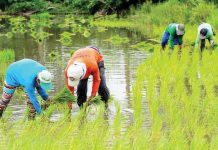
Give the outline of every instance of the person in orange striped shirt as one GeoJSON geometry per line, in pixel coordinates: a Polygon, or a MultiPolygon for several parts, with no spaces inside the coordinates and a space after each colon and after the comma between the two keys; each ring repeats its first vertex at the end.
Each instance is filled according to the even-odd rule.
{"type": "MultiPolygon", "coordinates": [[[[77,86],[77,104],[81,107],[82,107],[84,102],[89,101],[93,98],[95,97],[97,92],[101,97],[102,101],[104,101],[107,107],[108,100],[110,97],[110,93],[108,88],[106,84],[105,71],[103,56],[100,52],[98,48],[94,46],[90,46],[76,50],[68,62],[65,72],[66,84],[72,95],[74,95],[74,87],[77,86]],[[91,74],[93,77],[93,81],[91,95],[87,100],[87,85],[88,79],[91,74]]],[[[68,104],[70,109],[72,109],[72,104],[70,101],[68,104]]]]}

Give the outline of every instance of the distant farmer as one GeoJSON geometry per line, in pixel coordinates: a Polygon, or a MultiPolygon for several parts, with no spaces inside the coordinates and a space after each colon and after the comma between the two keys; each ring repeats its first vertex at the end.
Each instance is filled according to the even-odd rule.
{"type": "Polygon", "coordinates": [[[174,49],[174,45],[179,45],[179,49],[182,49],[183,37],[183,36],[185,32],[185,26],[182,24],[170,23],[172,24],[169,24],[164,32],[163,36],[162,37],[162,43],[161,41],[162,50],[164,50],[168,42],[168,39],[170,44],[170,49],[172,50],[174,49]]]}
{"type": "Polygon", "coordinates": [[[4,88],[3,87],[3,92],[2,99],[0,99],[0,116],[2,116],[3,112],[6,108],[10,101],[17,87],[23,87],[25,91],[27,100],[27,105],[29,109],[29,119],[34,119],[37,111],[38,114],[42,113],[41,112],[41,107],[36,97],[35,88],[39,94],[42,98],[43,100],[48,101],[49,97],[45,90],[50,90],[52,86],[51,81],[51,73],[47,71],[45,67],[39,63],[33,60],[29,59],[23,59],[10,64],[6,72],[4,88]]]}
{"type": "MultiPolygon", "coordinates": [[[[66,84],[70,91],[71,91],[72,95],[74,95],[74,87],[78,86],[77,87],[77,102],[80,107],[82,107],[84,102],[89,102],[94,96],[95,98],[97,91],[100,96],[101,96],[101,100],[105,102],[105,103],[107,107],[108,100],[110,96],[109,90],[108,89],[106,85],[105,70],[104,64],[103,57],[98,48],[93,46],[87,46],[89,47],[82,48],[77,50],[70,59],[65,70],[66,84]],[[88,79],[91,74],[93,77],[93,81],[91,95],[87,100],[87,85],[88,79]]],[[[69,107],[72,108],[72,103],[69,102],[69,107]]]]}
{"type": "Polygon", "coordinates": [[[202,51],[205,47],[205,39],[208,39],[209,42],[211,47],[215,46],[214,45],[214,39],[215,33],[211,25],[207,23],[203,23],[198,27],[198,31],[196,40],[195,45],[196,43],[195,47],[199,47],[199,41],[200,43],[200,50],[202,51]]]}

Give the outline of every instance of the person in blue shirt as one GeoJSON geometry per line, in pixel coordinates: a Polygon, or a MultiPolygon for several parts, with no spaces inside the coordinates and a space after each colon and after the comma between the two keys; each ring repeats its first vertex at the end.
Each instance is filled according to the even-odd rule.
{"type": "Polygon", "coordinates": [[[1,118],[4,111],[9,103],[15,91],[16,87],[20,87],[21,86],[24,88],[26,95],[28,99],[27,101],[27,105],[29,108],[29,119],[34,119],[37,112],[39,115],[41,112],[41,107],[36,97],[35,88],[39,94],[42,98],[42,99],[46,101],[51,100],[46,92],[46,90],[50,90],[52,87],[51,80],[52,76],[50,72],[46,70],[46,68],[38,62],[31,59],[23,59],[10,64],[7,69],[5,78],[5,82],[3,90],[2,98],[0,100],[0,116],[1,118]]]}

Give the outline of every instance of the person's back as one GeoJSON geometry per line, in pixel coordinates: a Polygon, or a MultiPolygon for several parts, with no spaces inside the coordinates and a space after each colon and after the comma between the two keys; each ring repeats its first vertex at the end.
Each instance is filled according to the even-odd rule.
{"type": "Polygon", "coordinates": [[[94,63],[94,62],[97,63],[103,60],[103,56],[97,51],[93,49],[88,47],[89,48],[85,48],[79,49],[76,51],[75,52],[71,58],[68,64],[71,64],[73,61],[78,60],[76,61],[81,61],[89,63],[89,62],[94,63]]]}
{"type": "Polygon", "coordinates": [[[52,88],[51,80],[52,76],[50,72],[46,70],[44,66],[37,62],[33,60],[29,59],[23,59],[10,64],[6,72],[5,80],[4,85],[2,97],[2,99],[0,99],[0,117],[2,116],[3,112],[6,108],[14,94],[16,88],[20,86],[23,86],[25,91],[25,95],[27,100],[27,104],[29,108],[29,112],[28,116],[30,119],[34,119],[36,113],[40,114],[41,112],[41,108],[36,96],[35,90],[37,90],[38,94],[40,95],[42,99],[46,101],[50,99],[46,91],[52,88]]]}
{"type": "Polygon", "coordinates": [[[168,42],[169,39],[170,45],[170,49],[172,50],[174,49],[174,45],[179,45],[179,49],[183,48],[182,47],[182,43],[183,43],[182,39],[185,32],[185,26],[182,24],[172,23],[168,25],[163,34],[161,43],[162,49],[163,50],[164,50],[168,42]]]}
{"type": "Polygon", "coordinates": [[[33,83],[32,82],[39,72],[46,69],[46,68],[39,63],[33,60],[29,59],[23,59],[21,60],[20,60],[11,64],[10,65],[7,70],[6,75],[6,80],[7,84],[9,84],[16,87],[22,85],[20,86],[25,86],[27,84],[33,83]]]}
{"type": "Polygon", "coordinates": [[[79,49],[73,54],[73,55],[69,61],[68,64],[67,68],[64,70],[67,70],[71,64],[73,64],[75,61],[84,63],[86,66],[86,74],[85,74],[84,78],[88,78],[90,74],[94,74],[96,69],[97,71],[98,69],[98,63],[103,60],[103,57],[98,51],[88,47],[85,48],[79,49]]]}
{"type": "Polygon", "coordinates": [[[169,34],[174,36],[176,33],[176,28],[177,24],[176,23],[172,23],[168,25],[165,31],[169,33],[169,34]]]}
{"type": "MultiPolygon", "coordinates": [[[[79,49],[76,51],[68,62],[68,64],[65,70],[66,84],[69,90],[71,91],[72,95],[74,95],[74,87],[77,86],[77,102],[80,107],[82,106],[85,101],[86,103],[87,93],[87,82],[90,75],[94,76],[93,77],[93,81],[91,95],[88,99],[87,101],[91,100],[94,96],[95,97],[97,92],[98,92],[102,99],[106,104],[108,100],[110,95],[109,91],[106,85],[105,72],[103,57],[100,52],[98,48],[93,46],[89,46],[81,49],[79,49]]],[[[72,105],[73,104],[69,104],[70,109],[72,105]]]]}

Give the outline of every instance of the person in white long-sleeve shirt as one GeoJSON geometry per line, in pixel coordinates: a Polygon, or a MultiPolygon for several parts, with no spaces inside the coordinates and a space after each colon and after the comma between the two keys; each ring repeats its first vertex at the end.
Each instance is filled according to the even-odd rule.
{"type": "Polygon", "coordinates": [[[202,52],[205,47],[205,41],[207,38],[209,42],[211,47],[213,47],[215,42],[214,41],[215,32],[214,31],[212,27],[209,23],[202,23],[198,28],[197,36],[195,44],[195,48],[196,47],[200,48],[201,52],[202,52]]]}

